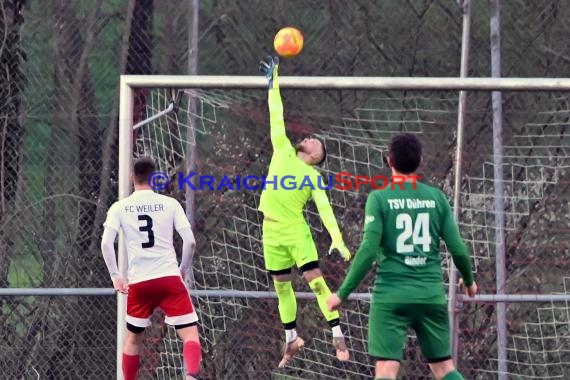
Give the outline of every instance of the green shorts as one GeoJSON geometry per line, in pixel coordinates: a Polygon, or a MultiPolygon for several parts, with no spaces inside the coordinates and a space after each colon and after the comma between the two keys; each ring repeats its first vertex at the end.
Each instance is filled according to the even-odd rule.
{"type": "Polygon", "coordinates": [[[300,267],[308,263],[318,261],[318,254],[309,226],[305,223],[291,225],[279,222],[265,221],[263,223],[262,234],[265,266],[268,271],[280,271],[289,269],[295,266],[300,267]]]}
{"type": "Polygon", "coordinates": [[[378,303],[372,302],[370,310],[368,338],[368,350],[370,355],[378,360],[402,360],[404,344],[409,327],[415,331],[424,357],[430,362],[436,362],[449,359],[451,355],[449,318],[446,304],[427,304],[417,303],[413,304],[397,303],[378,303]]]}

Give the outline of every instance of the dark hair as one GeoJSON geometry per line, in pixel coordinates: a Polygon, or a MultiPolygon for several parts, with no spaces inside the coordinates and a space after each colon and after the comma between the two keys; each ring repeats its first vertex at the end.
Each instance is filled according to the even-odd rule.
{"type": "Polygon", "coordinates": [[[418,138],[414,134],[404,133],[393,137],[390,143],[389,150],[389,155],[392,165],[397,172],[404,174],[410,174],[416,171],[421,163],[422,151],[422,145],[418,138]]]}
{"type": "Polygon", "coordinates": [[[149,157],[143,157],[138,159],[134,163],[133,172],[134,176],[134,180],[136,184],[142,184],[148,182],[150,175],[156,171],[156,167],[153,159],[149,157]]]}
{"type": "Polygon", "coordinates": [[[323,152],[323,157],[314,165],[321,165],[326,159],[327,154],[326,147],[326,146],[323,140],[320,138],[316,136],[313,136],[311,137],[319,141],[321,144],[323,152]]]}

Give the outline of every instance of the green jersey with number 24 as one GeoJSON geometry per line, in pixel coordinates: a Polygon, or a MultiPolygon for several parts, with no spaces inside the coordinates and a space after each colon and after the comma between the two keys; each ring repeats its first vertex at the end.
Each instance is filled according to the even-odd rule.
{"type": "Polygon", "coordinates": [[[363,244],[355,256],[355,260],[343,284],[339,290],[339,297],[344,298],[353,291],[375,260],[377,264],[374,292],[374,302],[396,302],[441,303],[445,302],[445,291],[441,263],[440,247],[441,239],[445,242],[467,285],[473,282],[469,251],[461,237],[448,200],[440,189],[420,183],[407,182],[401,187],[397,183],[393,189],[376,190],[370,193],[366,202],[364,235],[363,244]]]}

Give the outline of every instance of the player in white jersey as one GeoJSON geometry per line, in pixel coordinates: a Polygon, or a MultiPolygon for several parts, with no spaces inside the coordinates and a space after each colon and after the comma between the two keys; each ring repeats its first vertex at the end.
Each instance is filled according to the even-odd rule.
{"type": "Polygon", "coordinates": [[[125,380],[136,380],[140,361],[139,354],[142,341],[142,331],[151,324],[150,318],[156,307],[160,307],[166,314],[165,322],[174,326],[183,342],[183,355],[189,380],[194,379],[199,375],[201,356],[201,349],[197,324],[198,319],[183,279],[189,269],[195,246],[195,239],[183,209],[177,200],[154,192],[149,184],[149,178],[156,170],[154,160],[147,158],[141,158],[134,163],[133,183],[135,192],[128,197],[118,201],[112,205],[108,212],[101,244],[101,249],[115,289],[119,292],[127,294],[127,333],[124,346],[122,371],[125,380]],[[114,245],[115,237],[121,228],[126,241],[128,260],[128,279],[122,278],[117,266],[114,245]],[[175,228],[183,240],[183,250],[179,268],[173,244],[173,232],[175,228]]]}

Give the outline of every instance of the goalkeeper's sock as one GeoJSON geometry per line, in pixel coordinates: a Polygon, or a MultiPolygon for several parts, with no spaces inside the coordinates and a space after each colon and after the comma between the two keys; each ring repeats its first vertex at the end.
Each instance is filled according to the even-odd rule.
{"type": "Polygon", "coordinates": [[[454,370],[452,371],[447,373],[442,379],[443,380],[464,380],[464,378],[460,372],[456,370],[454,370]]]}
{"type": "Polygon", "coordinates": [[[342,337],[344,336],[342,332],[339,324],[332,326],[332,333],[333,337],[342,337]]]}
{"type": "Polygon", "coordinates": [[[194,377],[198,375],[200,371],[200,366],[202,358],[201,346],[199,342],[190,340],[184,343],[183,349],[183,353],[184,361],[186,365],[186,373],[194,377]]]}
{"type": "Polygon", "coordinates": [[[140,357],[139,355],[130,355],[123,353],[122,366],[124,380],[136,380],[138,369],[139,369],[140,357]]]}
{"type": "Polygon", "coordinates": [[[286,331],[286,341],[289,342],[297,338],[296,329],[296,323],[297,303],[291,281],[274,281],[274,284],[278,299],[278,308],[281,322],[282,322],[286,331]]]}
{"type": "Polygon", "coordinates": [[[298,336],[297,333],[296,328],[286,328],[285,331],[285,340],[287,344],[296,340],[298,336]]]}
{"type": "MultiPolygon", "coordinates": [[[[317,298],[318,304],[325,318],[333,328],[333,336],[335,332],[334,326],[338,326],[340,316],[338,311],[329,311],[327,305],[327,299],[331,294],[331,292],[325,281],[322,276],[316,278],[309,282],[309,286],[316,296],[317,298]]],[[[336,332],[340,332],[340,328],[338,328],[336,332]]]]}

